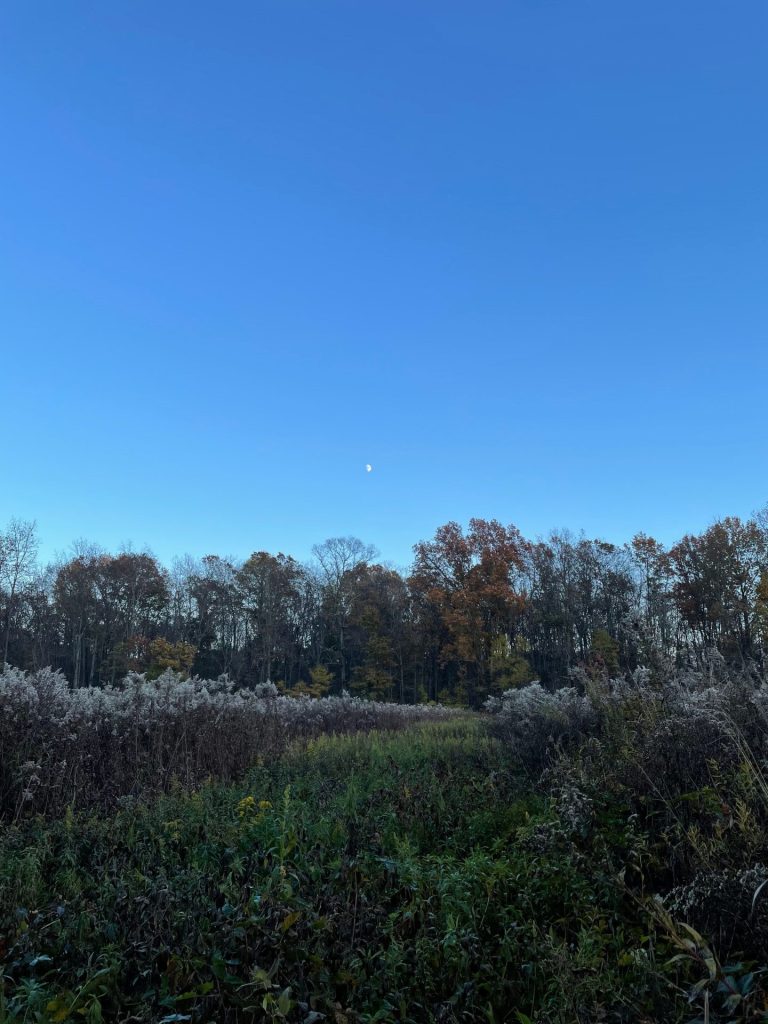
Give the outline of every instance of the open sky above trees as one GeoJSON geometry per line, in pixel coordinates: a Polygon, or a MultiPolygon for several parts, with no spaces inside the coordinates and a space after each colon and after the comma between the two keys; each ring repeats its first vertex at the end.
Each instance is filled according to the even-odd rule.
{"type": "Polygon", "coordinates": [[[530,538],[564,526],[622,543],[642,530],[669,544],[727,514],[745,517],[766,501],[768,134],[766,122],[768,8],[759,0],[733,5],[697,0],[628,2],[351,3],[338,0],[234,0],[221,8],[198,2],[58,3],[13,0],[0,10],[0,105],[5,155],[0,163],[0,327],[3,429],[0,522],[35,519],[46,559],[82,535],[113,551],[129,540],[169,563],[176,554],[285,552],[305,561],[322,537],[354,535],[377,545],[383,559],[405,566],[415,539],[474,516],[514,523],[530,538]]]}

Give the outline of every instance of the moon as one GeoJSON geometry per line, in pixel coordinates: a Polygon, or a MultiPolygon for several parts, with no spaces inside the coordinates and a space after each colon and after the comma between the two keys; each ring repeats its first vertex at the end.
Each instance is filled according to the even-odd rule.
{"type": "Polygon", "coordinates": [[[369,473],[371,472],[373,467],[372,466],[371,464],[366,464],[365,468],[367,473],[369,473]]]}

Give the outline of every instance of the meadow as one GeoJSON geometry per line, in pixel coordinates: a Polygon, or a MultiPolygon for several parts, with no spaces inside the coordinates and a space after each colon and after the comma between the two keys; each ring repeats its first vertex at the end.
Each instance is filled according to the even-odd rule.
{"type": "Polygon", "coordinates": [[[768,80],[766,0],[413,2],[242,0],[0,1],[0,110],[7,153],[0,166],[0,1024],[768,1024],[768,496],[766,485],[768,80]]]}
{"type": "Polygon", "coordinates": [[[569,686],[553,692],[532,683],[490,700],[482,714],[382,705],[341,697],[296,702],[269,693],[242,694],[199,681],[131,679],[88,716],[89,698],[60,686],[60,705],[51,698],[55,677],[3,675],[3,824],[0,830],[0,1021],[245,1022],[510,1022],[536,1024],[607,1021],[766,1021],[768,786],[763,768],[768,728],[768,686],[758,676],[715,668],[708,675],[678,674],[659,684],[644,673],[613,680],[574,675],[569,686]],[[57,742],[83,747],[76,774],[48,775],[63,753],[57,742]],[[63,715],[34,742],[47,755],[29,767],[30,729],[63,715]],[[138,744],[153,771],[129,775],[127,752],[138,744]],[[206,722],[213,731],[195,745],[191,739],[206,722]],[[49,694],[34,716],[32,692],[49,694]]]}

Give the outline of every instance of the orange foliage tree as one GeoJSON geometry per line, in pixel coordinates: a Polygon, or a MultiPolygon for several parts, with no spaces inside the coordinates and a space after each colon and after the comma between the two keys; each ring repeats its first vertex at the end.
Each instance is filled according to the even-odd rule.
{"type": "Polygon", "coordinates": [[[476,706],[492,687],[492,659],[500,637],[512,644],[524,602],[520,586],[526,542],[514,526],[505,527],[496,520],[471,519],[466,534],[457,523],[451,522],[438,529],[433,540],[416,544],[411,586],[425,601],[441,628],[439,659],[443,665],[454,661],[458,694],[476,706]]]}

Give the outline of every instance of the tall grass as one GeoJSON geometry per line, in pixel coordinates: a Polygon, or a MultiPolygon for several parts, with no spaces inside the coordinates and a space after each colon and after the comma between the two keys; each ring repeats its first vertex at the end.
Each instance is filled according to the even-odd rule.
{"type": "Polygon", "coordinates": [[[154,681],[133,673],[115,687],[72,689],[61,674],[48,670],[28,673],[6,667],[0,675],[0,820],[16,821],[34,814],[62,814],[67,807],[111,806],[121,797],[141,797],[168,789],[174,782],[193,789],[208,777],[225,780],[239,778],[254,761],[275,759],[293,740],[313,738],[321,734],[401,728],[413,723],[447,717],[451,712],[436,706],[408,706],[361,700],[346,695],[319,699],[283,697],[270,685],[238,690],[227,680],[183,679],[169,671],[154,681]]]}
{"type": "Polygon", "coordinates": [[[677,950],[675,962],[685,961],[695,976],[688,993],[710,1020],[762,1020],[760,979],[768,961],[768,809],[768,684],[757,672],[724,675],[713,684],[708,675],[677,674],[654,686],[641,671],[632,679],[598,680],[576,679],[577,685],[551,693],[534,684],[508,693],[490,704],[494,731],[535,785],[579,806],[607,800],[621,808],[634,829],[646,837],[641,857],[624,876],[631,896],[643,900],[651,918],[677,950]]]}

